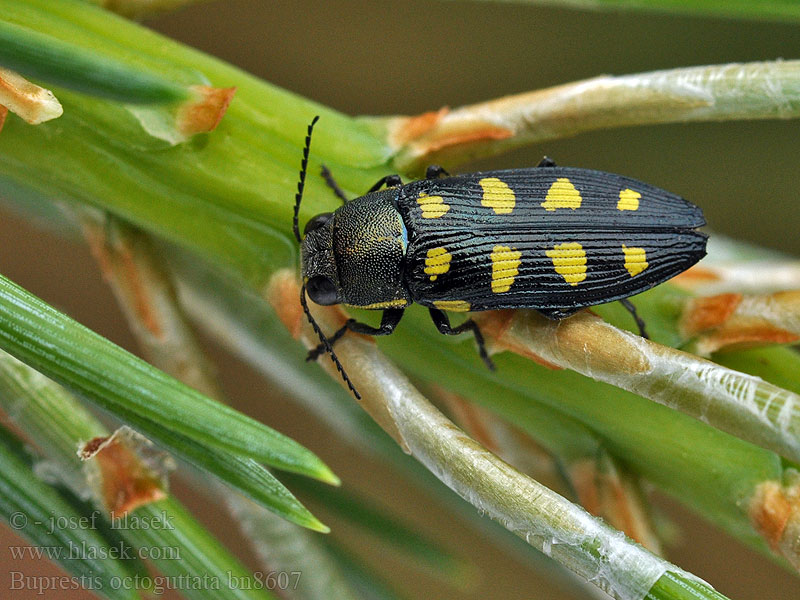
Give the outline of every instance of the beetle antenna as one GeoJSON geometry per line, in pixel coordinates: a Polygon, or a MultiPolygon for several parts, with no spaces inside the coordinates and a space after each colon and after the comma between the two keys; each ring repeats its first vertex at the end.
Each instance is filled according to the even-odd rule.
{"type": "Polygon", "coordinates": [[[293,221],[293,232],[298,242],[301,242],[301,238],[298,223],[300,206],[302,198],[306,174],[312,134],[314,126],[319,119],[319,115],[316,115],[308,126],[307,132],[301,165],[300,174],[295,199],[295,203],[293,221]]]}
{"type": "Polygon", "coordinates": [[[328,339],[322,331],[312,316],[308,308],[306,300],[306,289],[304,284],[301,288],[300,297],[301,305],[308,320],[314,330],[317,334],[326,351],[330,356],[341,376],[344,381],[357,400],[362,399],[349,378],[335,353],[328,339]]]}
{"type": "MultiPolygon", "coordinates": [[[[306,289],[304,283],[300,292],[300,302],[307,319],[318,336],[327,353],[331,356],[331,358],[346,384],[358,401],[362,398],[355,388],[336,355],[329,341],[310,313],[306,300],[306,289]]],[[[295,201],[293,220],[293,231],[298,243],[302,242],[299,230],[299,211],[304,188],[313,129],[319,118],[318,114],[312,120],[308,127],[307,131],[295,201]]]]}

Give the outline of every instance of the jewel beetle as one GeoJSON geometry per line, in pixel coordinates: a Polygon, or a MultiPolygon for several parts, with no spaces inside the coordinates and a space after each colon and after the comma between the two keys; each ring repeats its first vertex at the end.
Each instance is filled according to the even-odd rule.
{"type": "Polygon", "coordinates": [[[334,212],[317,215],[308,221],[300,237],[298,218],[315,118],[308,128],[295,204],[293,230],[301,248],[302,278],[301,303],[321,342],[308,359],[328,352],[353,393],[359,397],[331,347],[348,330],[367,335],[392,334],[409,304],[416,303],[428,307],[434,324],[443,335],[473,332],[482,358],[492,368],[481,333],[473,319],[452,327],[446,313],[512,308],[535,309],[550,319],[562,319],[583,308],[621,299],[644,329],[627,299],[683,272],[705,256],[707,236],[695,230],[706,224],[701,209],[679,196],[628,177],[587,169],[558,167],[547,158],[536,167],[449,176],[441,167],[429,167],[425,179],[403,184],[398,174],[383,177],[362,196],[349,201],[323,166],[323,176],[344,204],[334,212]],[[314,321],[305,302],[306,293],[318,305],[340,304],[383,311],[379,328],[350,319],[330,337],[326,337],[314,321]]]}

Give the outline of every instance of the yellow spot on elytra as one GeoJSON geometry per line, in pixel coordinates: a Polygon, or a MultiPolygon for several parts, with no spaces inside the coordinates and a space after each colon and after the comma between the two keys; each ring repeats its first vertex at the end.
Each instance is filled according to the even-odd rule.
{"type": "Polygon", "coordinates": [[[576,242],[569,242],[555,245],[553,249],[546,251],[547,256],[551,258],[556,272],[564,277],[565,281],[571,285],[574,286],[586,279],[586,254],[581,244],[576,242]]]}
{"type": "Polygon", "coordinates": [[[422,211],[422,217],[427,219],[440,218],[450,210],[450,205],[446,204],[441,196],[428,196],[426,193],[422,192],[417,199],[417,201],[422,211]]]}
{"type": "Polygon", "coordinates": [[[490,256],[492,263],[492,277],[491,286],[493,293],[501,293],[509,291],[510,288],[519,272],[518,269],[521,263],[521,252],[513,249],[507,246],[496,245],[493,250],[490,256]]]}
{"type": "Polygon", "coordinates": [[[508,185],[499,179],[494,177],[480,179],[479,183],[483,190],[483,194],[481,204],[485,207],[493,209],[496,214],[510,214],[514,209],[516,202],[515,195],[508,185]]]}
{"type": "Polygon", "coordinates": [[[442,310],[450,311],[455,312],[467,312],[470,310],[471,306],[469,302],[461,300],[453,300],[449,301],[434,301],[433,303],[435,308],[442,310]]]}
{"type": "Polygon", "coordinates": [[[542,207],[549,211],[553,211],[559,208],[565,208],[576,209],[580,207],[582,202],[582,198],[579,192],[567,178],[558,178],[550,187],[546,196],[545,201],[541,203],[542,207]]]}
{"type": "Polygon", "coordinates": [[[623,244],[622,249],[625,256],[625,267],[632,277],[647,269],[649,265],[646,259],[646,253],[643,248],[635,247],[628,247],[623,244]]]}
{"type": "Polygon", "coordinates": [[[424,272],[429,275],[431,281],[435,281],[439,275],[446,273],[449,269],[452,256],[444,247],[438,247],[437,248],[429,249],[426,255],[424,272]]]}
{"type": "Polygon", "coordinates": [[[408,301],[401,299],[394,299],[392,300],[379,302],[366,305],[347,305],[365,309],[376,309],[397,308],[404,307],[408,305],[408,301]]]}
{"type": "Polygon", "coordinates": [[[619,200],[617,204],[617,209],[621,211],[626,210],[636,211],[639,207],[639,199],[641,198],[641,194],[631,189],[626,189],[619,192],[619,200]]]}

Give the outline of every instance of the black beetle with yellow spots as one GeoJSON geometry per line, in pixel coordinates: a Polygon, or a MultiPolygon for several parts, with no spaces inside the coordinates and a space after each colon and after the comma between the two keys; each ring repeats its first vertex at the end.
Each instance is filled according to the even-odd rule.
{"type": "Polygon", "coordinates": [[[677,275],[705,257],[707,235],[694,230],[706,224],[701,210],[681,197],[630,178],[594,170],[558,167],[546,158],[538,167],[449,176],[439,167],[429,167],[426,179],[403,185],[398,175],[383,177],[364,196],[348,201],[325,169],[324,178],[345,203],[337,211],[316,216],[306,224],[304,239],[300,237],[297,221],[314,121],[309,126],[295,208],[294,233],[301,244],[303,287],[300,300],[322,342],[308,357],[312,359],[328,351],[353,392],[358,395],[330,348],[348,329],[363,334],[384,336],[393,332],[407,306],[414,302],[428,307],[434,323],[443,335],[473,331],[483,360],[491,367],[479,329],[472,319],[452,328],[445,311],[465,312],[507,308],[532,308],[553,319],[562,319],[585,307],[621,299],[632,310],[626,299],[677,275]],[[305,294],[320,305],[341,304],[384,311],[378,328],[351,319],[329,339],[322,334],[307,309],[305,294]]]}

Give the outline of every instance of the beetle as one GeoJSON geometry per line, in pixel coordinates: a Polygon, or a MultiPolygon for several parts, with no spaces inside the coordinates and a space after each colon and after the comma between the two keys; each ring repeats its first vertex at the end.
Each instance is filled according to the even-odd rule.
{"type": "Polygon", "coordinates": [[[447,313],[512,308],[531,308],[552,319],[562,319],[588,306],[619,300],[633,313],[644,335],[644,327],[627,298],[644,291],[688,269],[705,255],[707,236],[695,230],[706,224],[701,209],[679,196],[629,177],[587,169],[558,167],[547,157],[536,167],[449,176],[441,167],[429,166],[425,179],[403,184],[398,174],[385,176],[360,197],[348,201],[325,167],[322,175],[344,204],[334,212],[322,213],[308,220],[301,238],[298,220],[315,117],[308,127],[295,203],[293,230],[301,249],[301,305],[322,343],[308,354],[309,361],[327,351],[356,398],[360,398],[331,347],[348,330],[372,336],[392,334],[410,303],[426,305],[439,332],[450,335],[473,332],[482,359],[493,369],[478,325],[471,319],[452,327],[447,313]],[[338,304],[383,311],[379,328],[350,319],[330,337],[325,337],[308,310],[305,295],[320,306],[338,304]]]}

